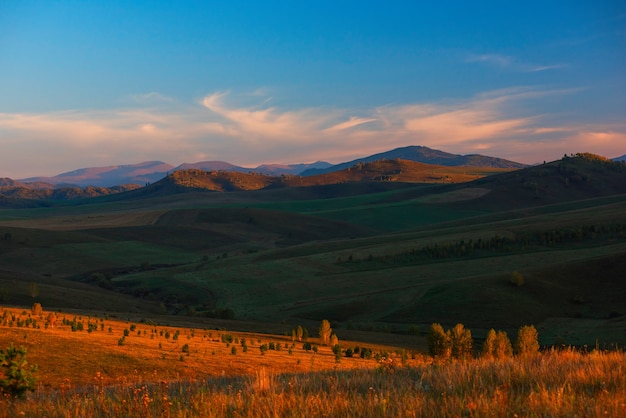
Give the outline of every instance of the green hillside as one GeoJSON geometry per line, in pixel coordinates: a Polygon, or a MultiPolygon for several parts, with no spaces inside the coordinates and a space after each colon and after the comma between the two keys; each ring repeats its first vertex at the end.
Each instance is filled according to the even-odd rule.
{"type": "Polygon", "coordinates": [[[360,333],[379,340],[381,331],[390,337],[425,331],[433,321],[450,326],[462,321],[480,338],[491,327],[512,331],[529,322],[539,327],[543,344],[624,344],[626,285],[622,274],[626,257],[626,173],[622,166],[586,154],[537,167],[496,175],[464,184],[358,183],[221,193],[137,190],[123,194],[50,207],[0,210],[0,298],[2,303],[27,306],[36,300],[48,307],[136,313],[164,313],[209,321],[211,317],[235,318],[230,328],[314,326],[326,318],[343,334],[360,333]],[[523,278],[523,283],[512,284],[513,273],[523,278]],[[532,191],[527,182],[538,184],[532,191]]]}

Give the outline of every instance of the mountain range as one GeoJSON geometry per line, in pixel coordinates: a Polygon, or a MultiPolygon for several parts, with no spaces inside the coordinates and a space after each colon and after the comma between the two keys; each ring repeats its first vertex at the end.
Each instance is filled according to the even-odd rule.
{"type": "Polygon", "coordinates": [[[34,177],[18,180],[18,182],[29,184],[38,183],[42,187],[46,188],[78,186],[82,187],[91,186],[108,187],[126,184],[144,184],[156,182],[175,170],[200,169],[206,171],[232,171],[244,173],[253,172],[268,175],[294,175],[309,176],[347,169],[357,164],[389,159],[400,159],[422,163],[449,166],[462,166],[504,168],[522,168],[526,165],[499,158],[475,154],[469,155],[462,155],[452,154],[422,146],[408,146],[334,165],[327,162],[304,163],[283,165],[279,164],[264,164],[254,168],[248,168],[235,165],[222,161],[208,161],[192,163],[186,163],[176,166],[160,161],[152,161],[136,164],[101,167],[83,168],[48,177],[34,177]]]}

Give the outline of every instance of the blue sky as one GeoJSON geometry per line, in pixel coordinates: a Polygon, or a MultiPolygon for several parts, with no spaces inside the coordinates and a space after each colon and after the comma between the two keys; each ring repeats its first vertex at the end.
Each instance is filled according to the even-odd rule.
{"type": "Polygon", "coordinates": [[[20,178],[37,175],[51,175],[81,167],[118,165],[158,159],[173,164],[219,159],[247,167],[265,163],[294,163],[324,160],[336,163],[405,145],[423,145],[458,154],[480,153],[530,163],[558,159],[565,153],[588,151],[611,157],[626,153],[626,3],[622,1],[416,2],[171,1],[15,1],[0,2],[0,177],[20,178]]]}

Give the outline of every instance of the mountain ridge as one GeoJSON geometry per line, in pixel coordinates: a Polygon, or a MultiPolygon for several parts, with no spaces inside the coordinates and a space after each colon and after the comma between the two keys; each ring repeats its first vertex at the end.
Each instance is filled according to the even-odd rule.
{"type": "Polygon", "coordinates": [[[428,164],[448,166],[486,167],[501,168],[523,168],[527,165],[496,157],[492,157],[476,154],[464,155],[448,153],[423,146],[406,146],[335,165],[322,161],[311,163],[283,164],[262,164],[254,168],[248,168],[221,161],[205,161],[193,163],[184,163],[176,166],[160,161],[148,161],[135,164],[82,168],[47,177],[43,176],[21,179],[16,181],[23,183],[47,183],[64,187],[83,187],[88,186],[109,187],[127,184],[148,184],[159,180],[175,170],[200,169],[207,171],[235,171],[243,173],[253,172],[269,175],[296,175],[309,176],[347,169],[359,163],[365,163],[385,159],[400,159],[428,164]]]}
{"type": "Polygon", "coordinates": [[[357,159],[347,162],[337,164],[325,169],[312,169],[299,173],[304,176],[323,174],[334,171],[345,169],[353,166],[359,163],[365,163],[385,159],[400,159],[429,164],[449,166],[465,166],[482,167],[505,168],[522,168],[527,167],[527,165],[495,157],[484,156],[479,154],[471,154],[465,155],[453,154],[423,146],[409,146],[397,148],[384,152],[357,159]]]}

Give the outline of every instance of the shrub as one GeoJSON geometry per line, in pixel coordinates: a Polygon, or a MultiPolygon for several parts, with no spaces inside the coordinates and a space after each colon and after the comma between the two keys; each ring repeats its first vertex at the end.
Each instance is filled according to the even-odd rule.
{"type": "Polygon", "coordinates": [[[32,375],[37,371],[37,365],[29,366],[26,360],[26,356],[27,350],[23,347],[15,348],[12,343],[6,350],[0,350],[0,369],[1,373],[0,384],[0,393],[6,393],[13,396],[21,398],[28,391],[34,391],[35,387],[36,377],[32,375]]]}
{"type": "Polygon", "coordinates": [[[333,352],[335,356],[335,360],[338,364],[341,360],[342,350],[340,345],[338,344],[336,344],[332,346],[332,352],[333,352]]]}
{"type": "Polygon", "coordinates": [[[410,335],[419,336],[420,332],[420,329],[418,325],[410,325],[408,328],[408,334],[410,335]]]}
{"type": "Polygon", "coordinates": [[[509,279],[509,283],[512,285],[519,287],[523,286],[525,282],[524,279],[523,275],[519,272],[518,271],[514,271],[511,275],[509,279]]]}
{"type": "Polygon", "coordinates": [[[365,347],[360,349],[360,356],[362,359],[366,359],[368,360],[372,358],[373,354],[371,349],[365,347]]]}

